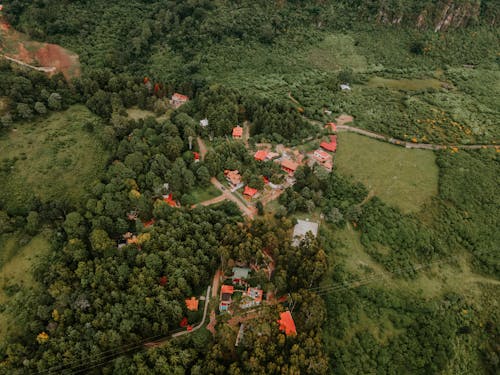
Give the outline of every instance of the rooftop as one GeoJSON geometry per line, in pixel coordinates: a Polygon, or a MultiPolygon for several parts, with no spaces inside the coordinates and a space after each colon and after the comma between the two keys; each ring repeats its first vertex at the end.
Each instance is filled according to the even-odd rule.
{"type": "Polygon", "coordinates": [[[234,137],[241,137],[243,134],[243,128],[239,126],[237,126],[233,128],[232,135],[234,137]]]}
{"type": "Polygon", "coordinates": [[[245,186],[243,194],[249,196],[249,197],[253,197],[256,193],[257,195],[258,190],[254,188],[248,187],[250,186],[245,186]]]}
{"type": "Polygon", "coordinates": [[[264,161],[268,155],[268,151],[264,150],[258,150],[254,155],[255,160],[264,161]]]}
{"type": "Polygon", "coordinates": [[[199,300],[194,297],[189,298],[191,299],[186,299],[185,301],[187,309],[191,311],[198,311],[199,300]]]}
{"type": "Polygon", "coordinates": [[[279,325],[281,326],[278,328],[282,331],[288,336],[297,334],[296,329],[296,327],[292,316],[290,312],[291,311],[288,311],[280,313],[280,320],[278,320],[279,325]]]}

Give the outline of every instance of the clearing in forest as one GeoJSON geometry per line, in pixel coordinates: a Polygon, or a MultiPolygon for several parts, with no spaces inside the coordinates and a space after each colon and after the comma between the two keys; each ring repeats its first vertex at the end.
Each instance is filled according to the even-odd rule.
{"type": "MultiPolygon", "coordinates": [[[[20,286],[27,289],[37,287],[32,275],[32,267],[36,262],[37,257],[47,253],[50,248],[50,244],[48,240],[49,233],[42,233],[32,238],[26,240],[23,235],[17,234],[8,234],[0,235],[0,304],[4,305],[20,286]]],[[[15,332],[17,326],[13,323],[16,320],[8,314],[8,311],[0,311],[0,338],[6,338],[7,334],[15,332]]]]}
{"type": "Polygon", "coordinates": [[[316,67],[326,71],[338,71],[345,68],[350,68],[356,71],[364,71],[367,67],[367,62],[365,57],[359,54],[355,46],[354,40],[352,36],[343,34],[332,34],[325,37],[325,39],[308,52],[308,61],[316,67]]]}
{"type": "Polygon", "coordinates": [[[56,72],[60,72],[68,79],[80,76],[81,71],[79,59],[78,55],[58,45],[31,41],[28,36],[15,30],[0,16],[0,55],[4,55],[30,65],[49,68],[54,67],[56,72]]]}
{"type": "Polygon", "coordinates": [[[407,90],[411,91],[422,90],[429,88],[439,89],[445,85],[450,85],[435,79],[431,78],[425,79],[391,79],[380,77],[372,77],[367,84],[370,87],[377,87],[393,89],[400,90],[407,90]]]}
{"type": "Polygon", "coordinates": [[[373,194],[378,196],[387,203],[400,208],[403,213],[415,212],[419,210],[424,203],[437,194],[438,184],[438,168],[435,162],[435,156],[432,151],[422,150],[409,150],[365,137],[361,135],[349,133],[339,133],[338,138],[338,147],[335,162],[338,171],[343,175],[352,176],[356,180],[362,182],[373,194]]]}
{"type": "Polygon", "coordinates": [[[100,131],[100,126],[98,120],[85,106],[74,106],[63,112],[52,113],[47,117],[28,122],[18,124],[17,128],[0,138],[0,148],[1,162],[0,175],[4,182],[0,191],[0,204],[9,211],[23,210],[36,195],[43,202],[65,199],[78,206],[82,200],[86,188],[92,184],[103,170],[107,159],[107,154],[98,140],[100,131]],[[88,122],[95,125],[92,133],[85,129],[88,122]]]}

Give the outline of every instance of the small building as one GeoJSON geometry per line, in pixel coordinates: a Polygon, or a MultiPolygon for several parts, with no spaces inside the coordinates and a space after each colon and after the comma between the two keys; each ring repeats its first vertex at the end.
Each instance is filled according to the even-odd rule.
{"type": "Polygon", "coordinates": [[[250,272],[250,269],[245,267],[233,267],[232,270],[232,275],[231,277],[233,284],[237,284],[241,285],[246,284],[246,281],[250,272]]]}
{"type": "Polygon", "coordinates": [[[331,152],[335,152],[337,147],[337,140],[335,135],[331,135],[330,138],[330,142],[322,142],[320,143],[320,147],[326,150],[331,152]]]}
{"type": "Polygon", "coordinates": [[[280,318],[278,321],[279,326],[279,330],[285,333],[286,336],[294,336],[297,334],[296,329],[296,327],[292,316],[289,310],[284,312],[280,313],[280,318]]]}
{"type": "Polygon", "coordinates": [[[232,135],[233,139],[241,139],[243,135],[243,128],[239,126],[235,126],[232,131],[232,135]]]}
{"type": "Polygon", "coordinates": [[[254,188],[252,188],[247,185],[248,186],[245,186],[243,194],[244,195],[249,197],[252,198],[258,193],[258,190],[254,188]]]}
{"type": "Polygon", "coordinates": [[[194,297],[189,298],[191,299],[186,299],[185,302],[186,306],[189,311],[198,311],[199,301],[199,300],[194,297]]]}
{"type": "Polygon", "coordinates": [[[200,126],[203,127],[207,127],[209,124],[209,122],[207,118],[200,120],[200,126]]]}
{"type": "Polygon", "coordinates": [[[351,89],[352,88],[348,85],[350,84],[341,84],[340,87],[342,91],[350,91],[351,89]]]}
{"type": "Polygon", "coordinates": [[[254,155],[254,159],[259,161],[263,161],[267,159],[268,153],[268,151],[264,150],[258,150],[254,155]]]}
{"type": "Polygon", "coordinates": [[[337,130],[337,126],[334,122],[330,122],[326,124],[325,127],[326,128],[334,132],[338,131],[337,130]]]}
{"type": "Polygon", "coordinates": [[[177,93],[174,93],[171,98],[170,103],[175,109],[179,108],[182,105],[189,101],[189,97],[185,95],[177,93]]]}
{"type": "Polygon", "coordinates": [[[269,152],[266,157],[266,160],[272,160],[280,156],[280,154],[276,152],[269,152]]]}
{"type": "Polygon", "coordinates": [[[229,285],[222,285],[220,294],[220,298],[219,311],[223,312],[224,311],[228,311],[228,309],[232,302],[232,296],[234,292],[234,287],[229,285]]]}
{"type": "Polygon", "coordinates": [[[301,240],[305,237],[308,232],[312,233],[314,237],[316,237],[318,232],[318,227],[319,227],[318,223],[307,221],[302,220],[298,220],[297,223],[294,228],[293,233],[293,239],[292,244],[293,246],[297,246],[299,245],[301,240]]]}
{"type": "Polygon", "coordinates": [[[154,226],[155,220],[153,217],[151,220],[144,222],[143,223],[144,228],[147,228],[152,226],[153,224],[154,226]]]}
{"type": "Polygon", "coordinates": [[[224,173],[225,177],[229,184],[230,184],[234,187],[240,185],[241,183],[241,177],[238,170],[225,170],[224,173]]]}
{"type": "Polygon", "coordinates": [[[293,175],[294,173],[297,169],[299,165],[299,164],[289,159],[283,159],[281,162],[281,168],[290,175],[293,175]]]}
{"type": "Polygon", "coordinates": [[[242,299],[242,301],[240,305],[241,308],[248,308],[253,307],[258,305],[262,302],[263,296],[263,290],[258,288],[253,288],[249,287],[243,294],[242,299]]]}
{"type": "Polygon", "coordinates": [[[170,207],[177,207],[177,204],[175,200],[173,200],[173,196],[171,193],[167,195],[163,195],[163,202],[167,203],[170,207]]]}
{"type": "Polygon", "coordinates": [[[199,162],[200,160],[200,154],[197,152],[193,152],[194,160],[194,162],[199,162]]]}
{"type": "Polygon", "coordinates": [[[326,152],[320,149],[318,149],[314,151],[313,156],[315,160],[322,164],[330,160],[331,160],[332,156],[326,152]]]}

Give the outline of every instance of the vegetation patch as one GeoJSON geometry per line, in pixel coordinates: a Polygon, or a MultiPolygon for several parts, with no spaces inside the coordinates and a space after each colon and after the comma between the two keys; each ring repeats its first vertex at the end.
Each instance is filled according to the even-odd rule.
{"type": "MultiPolygon", "coordinates": [[[[19,233],[11,234],[4,234],[0,236],[0,304],[5,305],[21,288],[26,289],[31,289],[37,285],[32,275],[32,267],[37,264],[37,259],[47,254],[50,248],[48,239],[49,233],[44,232],[30,239],[19,233]]],[[[0,311],[0,337],[3,339],[16,331],[17,327],[15,318],[9,314],[8,309],[0,311]]]]}
{"type": "Polygon", "coordinates": [[[430,151],[410,150],[388,144],[359,135],[350,133],[339,133],[338,138],[339,145],[335,160],[335,165],[340,173],[347,176],[353,176],[355,180],[362,182],[372,192],[386,202],[399,208],[404,212],[416,212],[433,196],[437,194],[438,184],[438,171],[434,154],[430,151]]]}
{"type": "Polygon", "coordinates": [[[66,111],[52,114],[49,117],[19,124],[17,128],[0,139],[1,169],[0,174],[4,182],[3,187],[0,192],[0,202],[8,211],[13,213],[29,211],[35,205],[37,200],[43,203],[65,198],[73,205],[79,206],[85,191],[102,171],[107,160],[108,153],[104,151],[97,136],[100,132],[98,119],[82,106],[74,106],[66,111]],[[95,133],[89,133],[87,129],[89,123],[95,133]]]}
{"type": "Polygon", "coordinates": [[[364,71],[367,67],[367,59],[356,49],[354,39],[351,35],[341,34],[329,34],[316,46],[309,51],[307,60],[317,68],[327,71],[339,71],[345,68],[350,68],[356,71],[364,71]]]}
{"type": "Polygon", "coordinates": [[[374,76],[368,81],[367,85],[371,87],[380,87],[393,89],[400,90],[421,90],[429,88],[440,89],[444,83],[436,79],[431,78],[427,79],[392,79],[374,76]]]}
{"type": "Polygon", "coordinates": [[[190,194],[192,195],[194,205],[195,204],[200,203],[205,201],[216,197],[221,195],[222,193],[216,188],[212,185],[209,186],[205,188],[198,188],[193,190],[190,194]]]}

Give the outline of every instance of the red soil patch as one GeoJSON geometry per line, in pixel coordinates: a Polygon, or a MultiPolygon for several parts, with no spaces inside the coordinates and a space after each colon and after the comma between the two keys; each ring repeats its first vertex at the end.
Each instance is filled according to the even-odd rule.
{"type": "Polygon", "coordinates": [[[0,46],[0,54],[5,53],[5,55],[19,60],[27,64],[43,67],[54,67],[56,73],[60,72],[68,79],[80,76],[80,65],[78,56],[70,51],[65,49],[58,45],[38,42],[28,40],[26,35],[22,34],[11,28],[9,24],[0,18],[0,28],[2,40],[2,46],[0,46]]]}
{"type": "Polygon", "coordinates": [[[42,66],[51,66],[55,67],[57,71],[62,72],[66,78],[76,77],[80,75],[80,66],[78,56],[63,48],[58,45],[50,44],[45,44],[36,52],[35,57],[42,66]]]}

